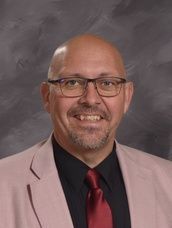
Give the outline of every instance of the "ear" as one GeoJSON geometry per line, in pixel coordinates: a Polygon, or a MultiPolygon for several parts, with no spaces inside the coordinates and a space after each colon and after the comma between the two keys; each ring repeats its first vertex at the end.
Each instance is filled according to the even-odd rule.
{"type": "Polygon", "coordinates": [[[132,82],[128,82],[124,85],[125,87],[125,100],[124,109],[124,113],[126,113],[128,109],[131,102],[134,90],[134,87],[132,82]]]}
{"type": "Polygon", "coordinates": [[[44,107],[47,112],[50,112],[50,105],[49,98],[50,92],[48,83],[44,82],[43,81],[40,87],[40,91],[42,98],[44,107]]]}

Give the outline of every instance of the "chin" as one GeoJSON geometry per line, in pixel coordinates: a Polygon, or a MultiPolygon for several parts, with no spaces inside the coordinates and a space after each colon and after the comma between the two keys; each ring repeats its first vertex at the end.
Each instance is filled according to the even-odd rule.
{"type": "Polygon", "coordinates": [[[103,135],[95,134],[91,134],[91,133],[87,135],[86,134],[82,135],[77,134],[76,132],[72,132],[71,134],[70,132],[70,138],[73,144],[75,144],[75,146],[79,146],[81,148],[85,150],[96,150],[100,149],[106,145],[109,141],[109,133],[104,133],[103,135]]]}

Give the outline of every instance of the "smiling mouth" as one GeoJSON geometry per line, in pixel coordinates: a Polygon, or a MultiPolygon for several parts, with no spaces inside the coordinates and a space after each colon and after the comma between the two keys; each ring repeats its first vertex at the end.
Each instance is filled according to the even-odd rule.
{"type": "Polygon", "coordinates": [[[86,120],[87,121],[99,121],[103,118],[99,115],[77,115],[74,117],[82,121],[86,120]]]}

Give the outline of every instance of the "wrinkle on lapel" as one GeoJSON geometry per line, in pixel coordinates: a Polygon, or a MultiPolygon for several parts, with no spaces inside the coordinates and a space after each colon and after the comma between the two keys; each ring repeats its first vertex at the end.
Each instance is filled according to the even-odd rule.
{"type": "Polygon", "coordinates": [[[50,136],[47,141],[45,141],[38,151],[37,150],[33,158],[31,165],[31,170],[35,176],[36,175],[38,178],[42,178],[45,174],[46,175],[56,168],[55,165],[53,154],[53,150],[51,140],[51,136],[50,136]]]}
{"type": "Polygon", "coordinates": [[[126,189],[129,206],[131,222],[131,228],[155,228],[155,215],[156,204],[155,197],[155,192],[153,184],[153,178],[151,170],[144,167],[135,156],[131,151],[127,151],[125,147],[117,143],[117,154],[119,161],[126,189]]]}
{"type": "Polygon", "coordinates": [[[32,174],[37,176],[37,180],[30,184],[30,189],[32,202],[35,212],[40,223],[42,228],[53,228],[57,227],[64,228],[73,228],[71,217],[63,191],[54,161],[53,152],[51,141],[51,137],[37,152],[34,157],[31,166],[31,171],[34,173],[32,174]]]}

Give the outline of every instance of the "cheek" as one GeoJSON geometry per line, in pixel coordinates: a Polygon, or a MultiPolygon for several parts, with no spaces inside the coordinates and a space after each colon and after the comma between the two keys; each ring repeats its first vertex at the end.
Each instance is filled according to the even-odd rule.
{"type": "Polygon", "coordinates": [[[123,96],[119,96],[121,97],[115,97],[107,102],[107,107],[111,115],[111,121],[112,121],[114,125],[118,125],[121,119],[124,114],[124,103],[123,96]]]}
{"type": "Polygon", "coordinates": [[[52,106],[52,113],[51,113],[58,122],[63,122],[67,120],[67,116],[68,108],[67,104],[61,100],[57,99],[56,98],[56,102],[55,100],[52,106]]]}
{"type": "Polygon", "coordinates": [[[57,97],[55,93],[51,93],[49,100],[49,109],[52,120],[55,123],[53,124],[58,124],[56,123],[59,118],[62,118],[59,116],[64,116],[66,112],[65,109],[65,105],[64,105],[65,103],[62,98],[57,97]]]}
{"type": "Polygon", "coordinates": [[[62,125],[66,127],[68,126],[68,119],[67,114],[69,110],[73,105],[72,100],[68,100],[67,98],[56,96],[57,95],[52,95],[50,105],[50,111],[51,117],[53,122],[56,127],[62,127],[62,125]]]}

